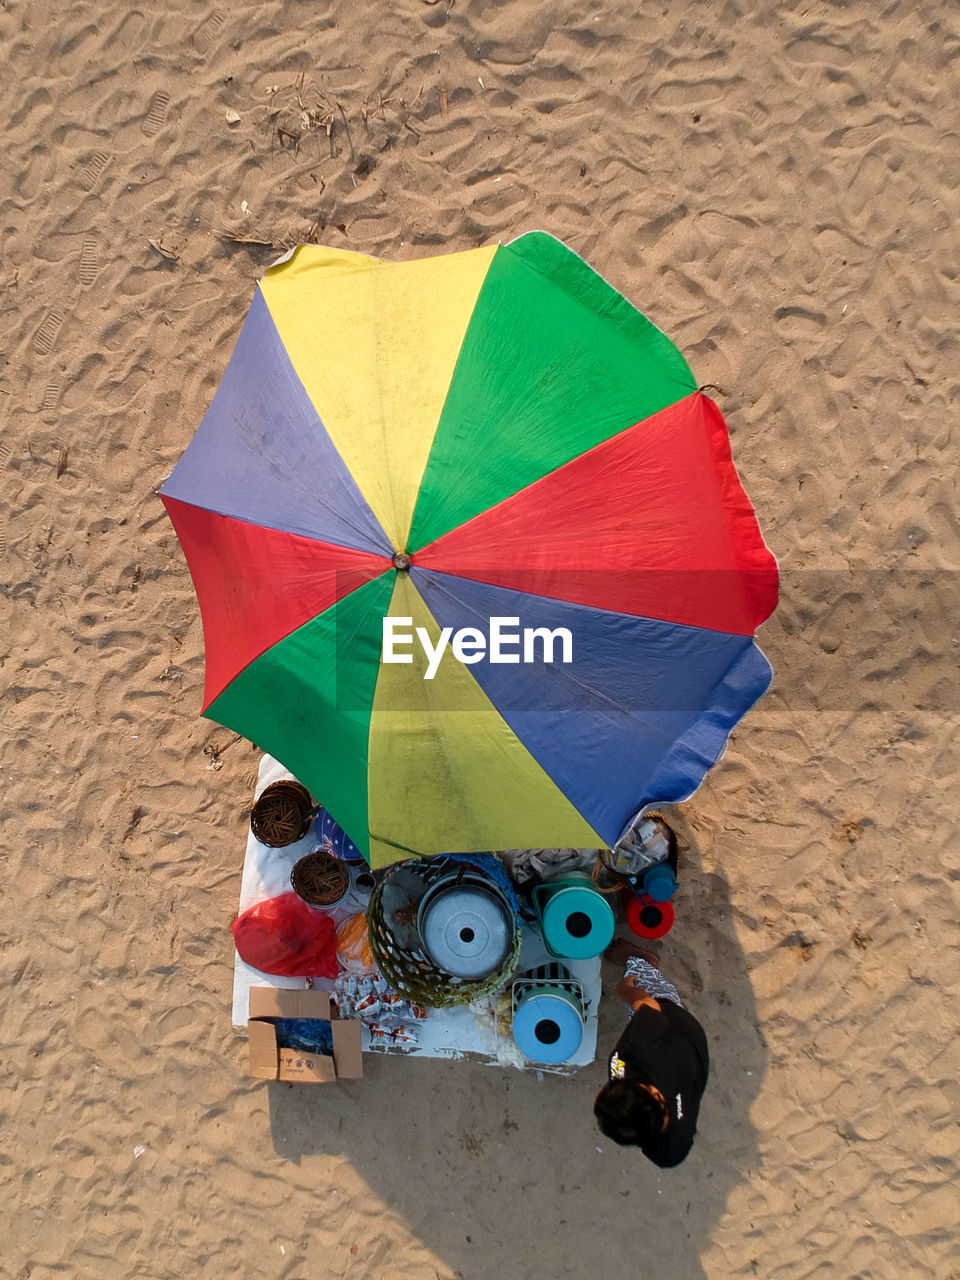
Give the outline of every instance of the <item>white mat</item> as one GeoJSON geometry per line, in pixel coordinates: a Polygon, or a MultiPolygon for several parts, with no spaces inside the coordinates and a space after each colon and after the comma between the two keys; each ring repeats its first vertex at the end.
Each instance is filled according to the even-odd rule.
{"type": "MultiPolygon", "coordinates": [[[[491,1064],[567,1074],[593,1061],[596,1051],[598,1006],[601,992],[600,957],[583,960],[564,959],[563,964],[582,985],[585,1011],[584,1036],[578,1051],[565,1063],[553,1068],[529,1062],[520,1052],[511,1036],[498,1036],[494,1014],[485,1008],[460,1006],[432,1011],[420,1026],[420,1043],[415,1046],[370,1047],[368,1032],[364,1029],[364,1051],[418,1057],[459,1058],[470,1056],[491,1064]]],[[[240,913],[259,902],[290,890],[290,874],[295,863],[318,846],[312,831],[293,845],[278,849],[262,845],[248,829],[239,905],[240,913]]],[[[248,1018],[250,986],[302,989],[310,985],[332,991],[334,982],[264,974],[235,956],[233,1023],[238,1029],[246,1029],[248,1018]]],[[[551,960],[537,931],[524,921],[524,938],[517,974],[551,960]]],[[[264,754],[259,769],[255,798],[271,783],[294,776],[272,757],[264,754]]],[[[363,907],[349,898],[331,913],[336,923],[363,907]]]]}

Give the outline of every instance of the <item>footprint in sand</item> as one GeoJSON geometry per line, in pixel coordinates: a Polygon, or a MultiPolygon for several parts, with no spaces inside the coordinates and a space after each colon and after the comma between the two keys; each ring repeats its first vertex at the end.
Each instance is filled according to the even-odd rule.
{"type": "Polygon", "coordinates": [[[34,337],[33,348],[39,355],[47,355],[52,351],[56,343],[64,318],[64,312],[54,309],[46,314],[34,337]]]}
{"type": "Polygon", "coordinates": [[[87,192],[91,192],[97,184],[109,161],[109,154],[105,152],[99,152],[94,154],[81,171],[79,179],[81,187],[87,192]]]}
{"type": "Polygon", "coordinates": [[[86,286],[92,285],[97,277],[99,264],[99,249],[97,237],[91,233],[86,233],[83,238],[80,258],[79,277],[81,285],[86,286]]]}
{"type": "Polygon", "coordinates": [[[170,94],[163,90],[159,90],[153,95],[148,113],[142,126],[143,133],[148,137],[154,137],[163,126],[170,103],[170,94]]]}
{"type": "MultiPolygon", "coordinates": [[[[6,517],[0,513],[0,560],[5,558],[7,550],[7,540],[6,517]]],[[[9,461],[11,454],[11,445],[6,441],[0,441],[0,469],[5,469],[9,461]]]]}
{"type": "Polygon", "coordinates": [[[146,27],[146,20],[140,10],[134,10],[127,14],[113,33],[107,39],[108,46],[115,43],[128,52],[134,51],[141,46],[146,27]]]}
{"type": "Polygon", "coordinates": [[[197,52],[203,56],[207,54],[222,31],[225,20],[222,14],[214,10],[195,32],[192,38],[192,42],[197,52]]]}
{"type": "Polygon", "coordinates": [[[40,411],[45,422],[52,422],[55,418],[55,414],[60,397],[61,385],[59,381],[54,379],[47,384],[41,404],[40,411]]]}

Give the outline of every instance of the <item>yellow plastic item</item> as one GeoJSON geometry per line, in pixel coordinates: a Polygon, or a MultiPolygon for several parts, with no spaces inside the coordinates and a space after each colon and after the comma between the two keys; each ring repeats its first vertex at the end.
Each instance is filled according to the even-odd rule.
{"type": "Polygon", "coordinates": [[[338,962],[345,971],[356,973],[370,973],[377,970],[369,942],[366,914],[358,913],[343,921],[337,928],[337,954],[338,962]]]}

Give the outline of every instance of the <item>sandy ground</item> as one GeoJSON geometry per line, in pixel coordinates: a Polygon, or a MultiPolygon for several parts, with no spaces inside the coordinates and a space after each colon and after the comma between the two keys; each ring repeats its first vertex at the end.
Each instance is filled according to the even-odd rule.
{"type": "MultiPolygon", "coordinates": [[[[958,9],[946,3],[600,3],[596,0],[493,0],[127,5],[4,0],[0,8],[4,153],[0,174],[0,566],[2,570],[0,1276],[21,1279],[215,1276],[555,1280],[624,1273],[663,1279],[957,1276],[958,1081],[957,599],[958,101],[958,9]],[[715,1065],[693,1157],[665,1174],[598,1137],[588,1106],[603,1067],[563,1081],[469,1065],[369,1060],[365,1081],[314,1090],[251,1083],[230,1024],[232,918],[258,754],[199,716],[203,640],[188,572],[154,490],[182,452],[215,389],[262,269],[285,246],[306,238],[398,259],[488,243],[544,227],[584,255],[674,338],[728,417],[737,464],[785,573],[783,603],[761,638],[779,676],[684,815],[695,838],[664,963],[709,1031],[715,1065]],[[298,80],[318,124],[299,139],[298,80]]],[[[604,1012],[602,1043],[621,1027],[613,1007],[604,1012]]]]}

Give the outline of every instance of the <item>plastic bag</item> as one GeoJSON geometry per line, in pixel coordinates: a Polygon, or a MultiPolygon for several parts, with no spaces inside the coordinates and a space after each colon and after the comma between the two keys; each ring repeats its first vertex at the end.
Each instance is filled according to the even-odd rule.
{"type": "Polygon", "coordinates": [[[290,1048],[305,1053],[318,1053],[328,1056],[333,1055],[332,1036],[332,1028],[329,1020],[293,1018],[269,1018],[262,1020],[272,1023],[275,1027],[278,1047],[290,1048]]]}
{"type": "Polygon", "coordinates": [[[335,927],[330,917],[309,907],[297,894],[290,892],[254,905],[238,917],[231,926],[237,950],[244,961],[262,972],[276,975],[335,978],[338,972],[335,927]]]}
{"type": "Polygon", "coordinates": [[[350,916],[337,927],[337,958],[343,970],[355,974],[372,973],[376,971],[376,965],[369,942],[367,918],[363,912],[350,916]]]}
{"type": "Polygon", "coordinates": [[[576,870],[590,869],[598,854],[596,849],[587,850],[568,848],[505,850],[500,856],[514,882],[520,886],[537,879],[546,879],[576,870]]]}
{"type": "Polygon", "coordinates": [[[601,859],[609,869],[623,876],[632,877],[640,875],[646,869],[669,858],[676,848],[676,837],[671,827],[660,814],[650,813],[640,819],[614,849],[601,851],[601,859]]]}
{"type": "Polygon", "coordinates": [[[421,1023],[428,1017],[428,1008],[399,993],[391,991],[381,976],[363,977],[342,973],[338,979],[334,991],[340,1018],[359,1018],[367,1028],[371,1047],[379,1046],[408,1048],[419,1043],[421,1023]]]}

